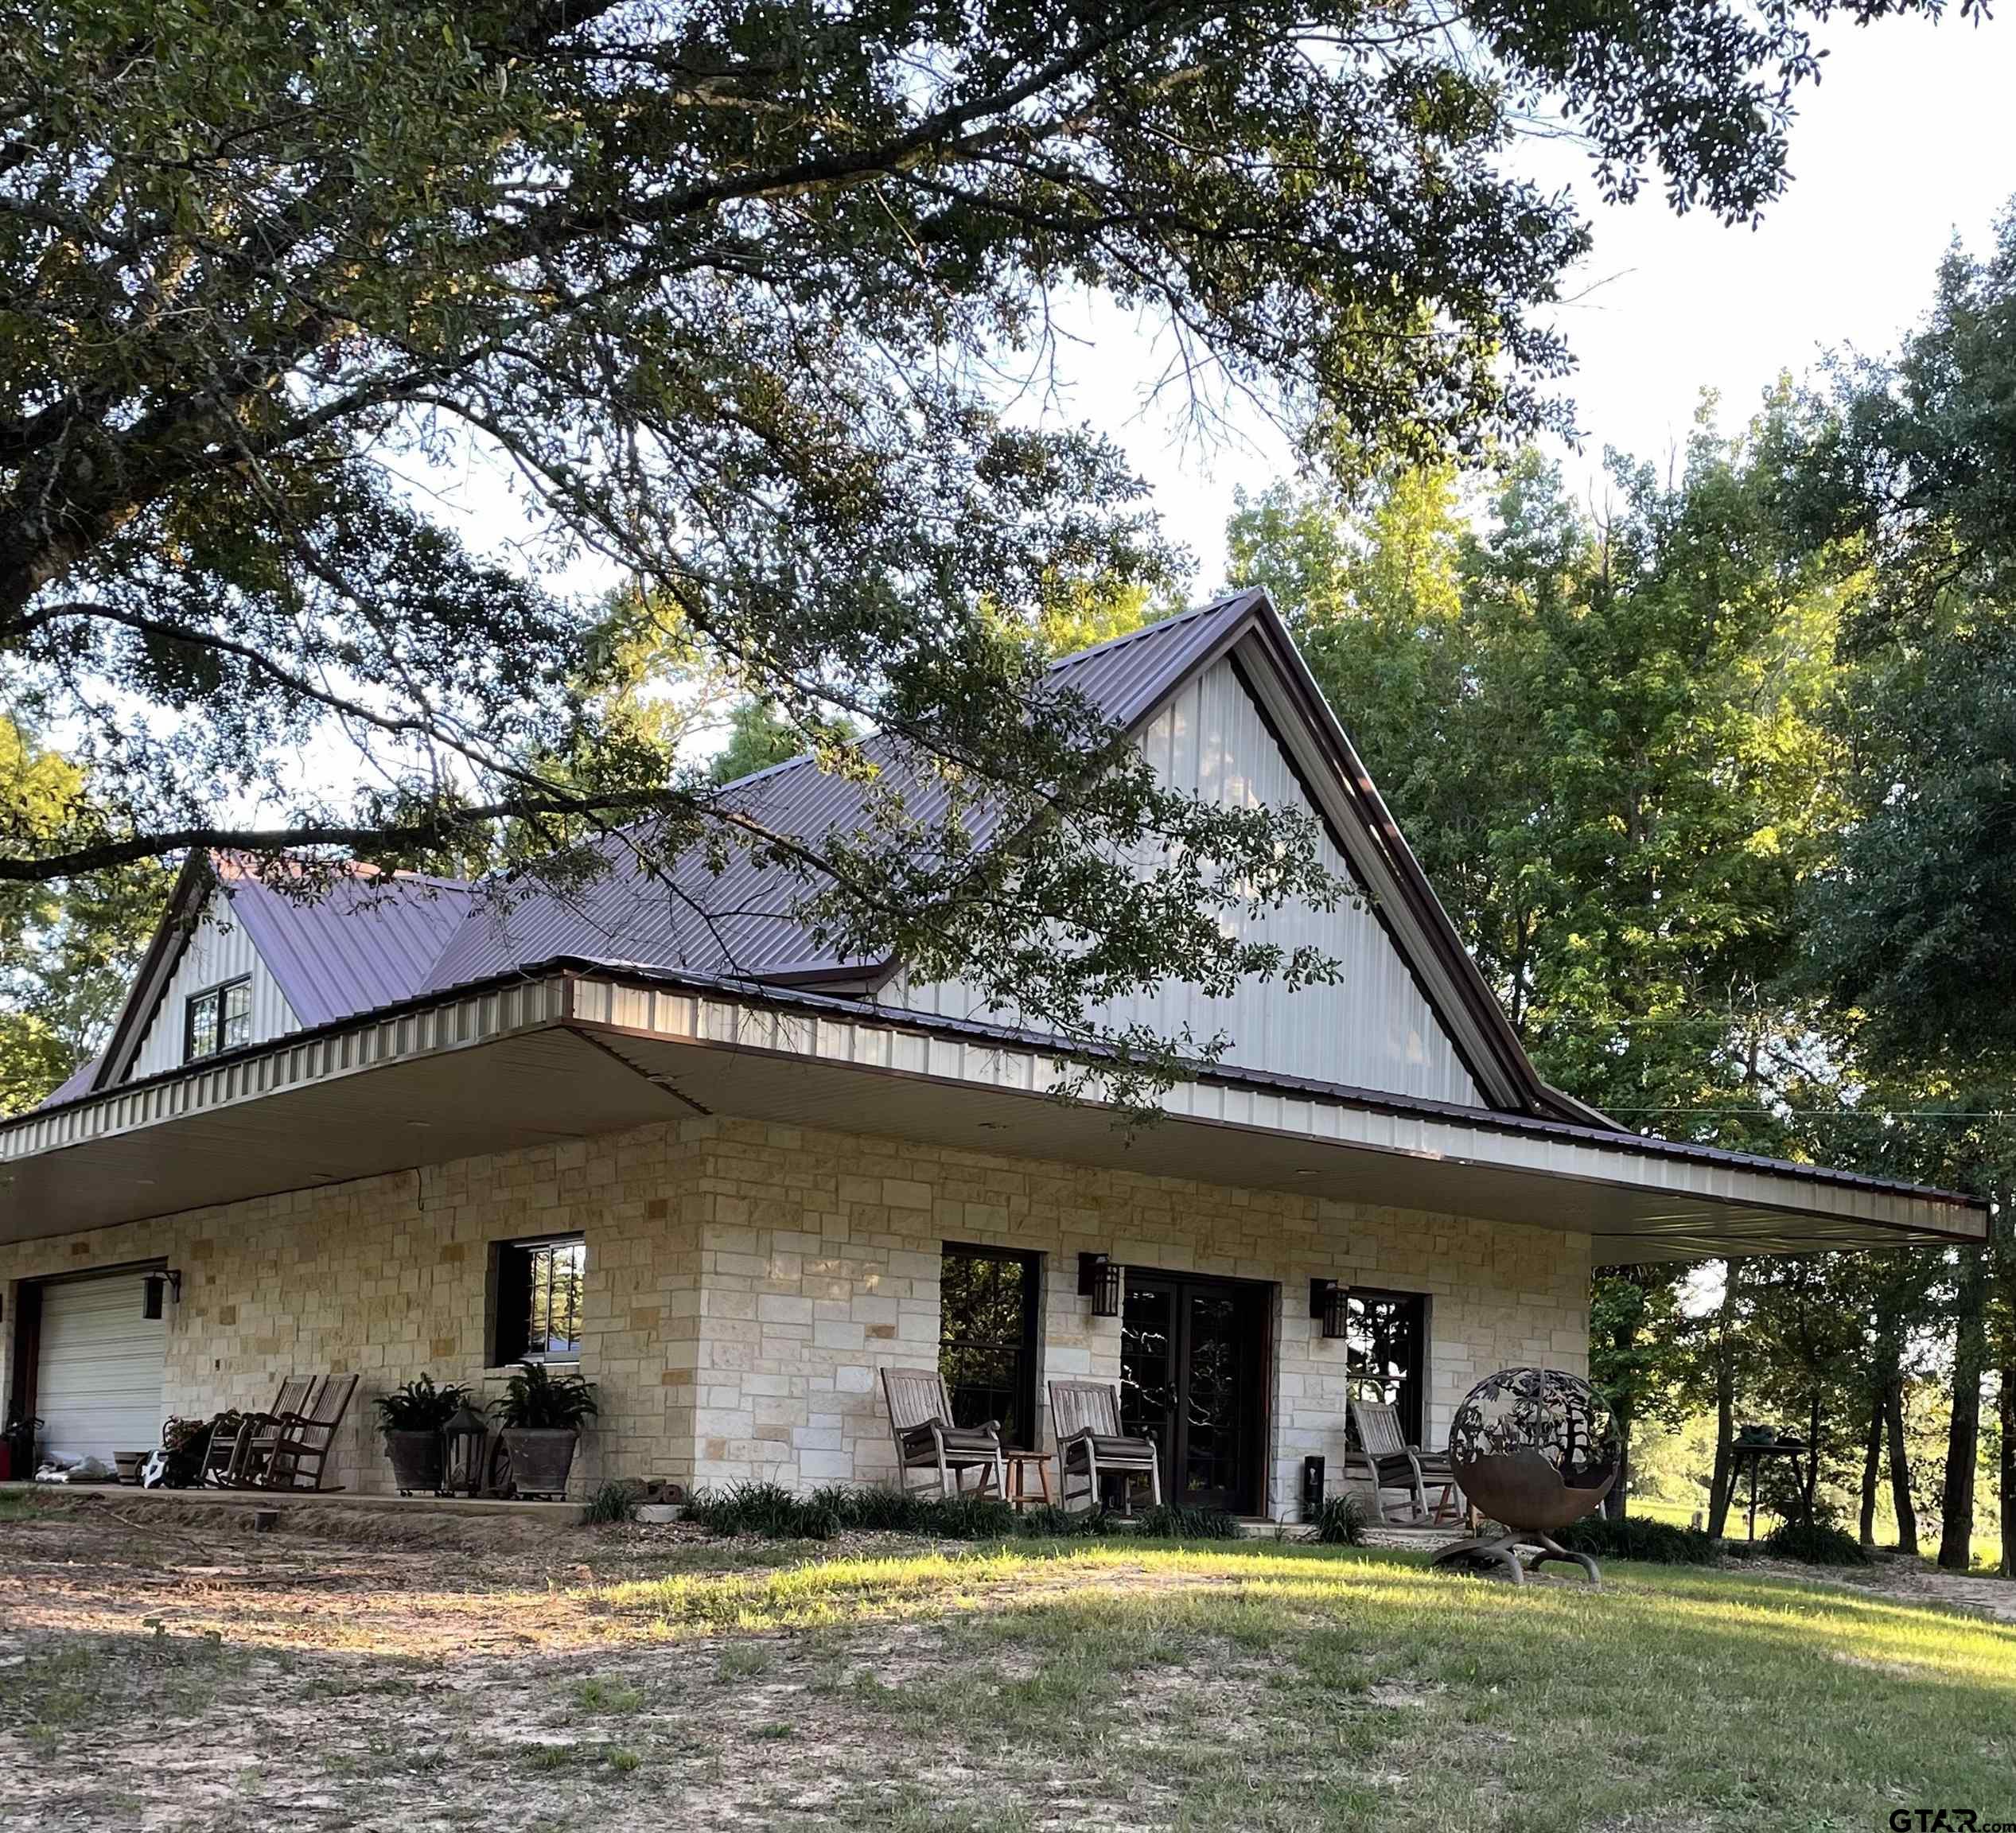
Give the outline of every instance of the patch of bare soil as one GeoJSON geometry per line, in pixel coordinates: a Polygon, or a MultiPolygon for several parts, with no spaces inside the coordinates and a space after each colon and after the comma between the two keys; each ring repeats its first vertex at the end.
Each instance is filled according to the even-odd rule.
{"type": "Polygon", "coordinates": [[[1924,1559],[1899,1557],[1883,1559],[1868,1567],[1830,1568],[1823,1572],[1809,1566],[1780,1560],[1758,1559],[1749,1563],[1751,1568],[1780,1577],[1841,1584],[1913,1605],[1942,1604],[2008,1623],[2016,1623],[2016,1582],[1987,1575],[1948,1572],[1924,1559]]]}
{"type": "Polygon", "coordinates": [[[40,1502],[25,1519],[0,1521],[0,1755],[9,1829],[134,1828],[140,1833],[252,1833],[285,1823],[348,1833],[382,1829],[567,1828],[644,1816],[671,1829],[858,1825],[1146,1830],[1174,1818],[1173,1786],[1142,1771],[1141,1756],[1178,1727],[1250,1725],[1266,1672],[1228,1649],[1205,1650],[1145,1677],[1124,1730],[1101,1750],[1044,1734],[1003,1704],[1060,1683],[1040,1653],[975,1648],[970,1619],[868,1625],[813,1632],[663,1638],[646,1618],[609,1613],[587,1590],[734,1552],[667,1528],[585,1528],[526,1520],[295,1509],[265,1535],[235,1510],[76,1497],[40,1502]],[[1115,1792],[1115,1760],[1134,1779],[1115,1792]]]}

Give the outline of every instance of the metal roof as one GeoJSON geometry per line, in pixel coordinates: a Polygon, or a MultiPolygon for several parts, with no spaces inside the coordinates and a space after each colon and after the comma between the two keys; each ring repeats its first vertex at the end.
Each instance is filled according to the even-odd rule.
{"type": "MultiPolygon", "coordinates": [[[[690,847],[662,874],[640,868],[634,827],[601,843],[608,869],[576,888],[529,879],[479,899],[422,983],[437,991],[561,954],[757,979],[870,975],[887,965],[879,959],[846,958],[817,945],[793,913],[808,887],[788,865],[763,859],[761,846],[734,846],[718,860],[703,845],[690,847]]],[[[1199,664],[1230,640],[1263,596],[1250,590],[1142,628],[1053,663],[1049,679],[1088,702],[1115,731],[1130,731],[1199,664]]],[[[819,845],[863,827],[866,791],[854,780],[821,770],[808,755],[737,780],[721,792],[723,811],[764,831],[819,845]]],[[[900,792],[905,815],[928,832],[944,818],[948,801],[942,787],[917,772],[894,741],[878,737],[863,748],[882,774],[881,788],[900,792]]],[[[971,823],[976,843],[987,840],[983,815],[971,823]]]]}
{"type": "Polygon", "coordinates": [[[356,870],[313,897],[290,895],[234,860],[218,861],[219,879],[232,909],[304,1026],[317,1025],[399,1002],[426,987],[431,967],[469,916],[473,889],[458,880],[356,870]]]}

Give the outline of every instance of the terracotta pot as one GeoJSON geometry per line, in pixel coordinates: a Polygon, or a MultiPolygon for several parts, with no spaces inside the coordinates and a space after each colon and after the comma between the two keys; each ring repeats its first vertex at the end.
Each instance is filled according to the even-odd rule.
{"type": "Polygon", "coordinates": [[[500,1435],[509,1454],[512,1484],[518,1495],[563,1496],[579,1434],[573,1428],[531,1428],[503,1427],[500,1435]]]}
{"type": "Polygon", "coordinates": [[[444,1448],[439,1432],[387,1430],[383,1435],[387,1452],[393,1467],[395,1486],[402,1496],[419,1492],[439,1493],[444,1479],[444,1448]]]}

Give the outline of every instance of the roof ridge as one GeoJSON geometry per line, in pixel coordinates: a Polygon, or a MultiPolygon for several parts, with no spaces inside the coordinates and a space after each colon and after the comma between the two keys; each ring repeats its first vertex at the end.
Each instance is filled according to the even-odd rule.
{"type": "Polygon", "coordinates": [[[1054,672],[1148,637],[1166,635],[1178,627],[1212,614],[1223,612],[1260,593],[1262,588],[1247,587],[1224,594],[1205,603],[1142,625],[1052,661],[1045,671],[1054,672]]]}

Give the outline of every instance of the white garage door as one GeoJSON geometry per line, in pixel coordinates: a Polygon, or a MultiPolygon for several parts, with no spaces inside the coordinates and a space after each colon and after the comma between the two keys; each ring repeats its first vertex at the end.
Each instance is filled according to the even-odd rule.
{"type": "Polygon", "coordinates": [[[144,1317],[144,1275],[130,1272],[42,1286],[35,1410],[44,1421],[41,1438],[49,1451],[69,1460],[93,1455],[111,1465],[116,1451],[147,1449],[160,1442],[167,1323],[144,1317]]]}

